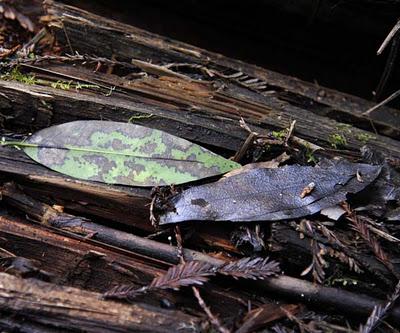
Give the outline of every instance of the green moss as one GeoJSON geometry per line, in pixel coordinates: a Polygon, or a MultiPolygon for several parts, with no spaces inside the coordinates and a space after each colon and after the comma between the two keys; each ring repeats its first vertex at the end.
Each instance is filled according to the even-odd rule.
{"type": "Polygon", "coordinates": [[[128,123],[131,123],[138,120],[144,119],[148,119],[153,117],[155,115],[151,114],[136,114],[138,115],[133,115],[128,119],[128,123]]]}
{"type": "Polygon", "coordinates": [[[376,137],[371,135],[367,133],[359,133],[356,135],[356,139],[363,143],[363,144],[367,144],[370,140],[375,140],[376,138],[376,137]]]}
{"type": "Polygon", "coordinates": [[[0,76],[1,80],[12,81],[16,81],[21,83],[28,84],[32,85],[37,83],[37,81],[34,75],[29,75],[21,73],[18,67],[14,67],[11,71],[7,73],[0,76]]]}
{"type": "Polygon", "coordinates": [[[99,88],[99,85],[88,84],[78,83],[80,82],[58,80],[56,82],[48,80],[38,79],[32,74],[25,74],[20,71],[18,66],[12,69],[11,71],[0,76],[0,79],[8,81],[14,81],[26,84],[33,85],[37,84],[40,85],[49,86],[55,89],[68,90],[73,89],[80,90],[86,88],[99,88]]]}
{"type": "Polygon", "coordinates": [[[287,129],[282,129],[284,130],[276,131],[272,131],[272,136],[276,139],[280,140],[284,140],[286,138],[287,134],[287,129]]]}
{"type": "Polygon", "coordinates": [[[306,145],[306,150],[305,154],[307,161],[307,163],[317,164],[318,163],[318,159],[314,156],[314,151],[311,149],[309,144],[306,145]]]}
{"type": "Polygon", "coordinates": [[[336,149],[338,149],[343,148],[347,146],[347,142],[346,138],[343,134],[337,133],[335,133],[329,136],[329,141],[332,147],[336,149]]]}
{"type": "Polygon", "coordinates": [[[341,124],[337,124],[336,127],[339,130],[337,131],[351,133],[352,131],[352,126],[348,124],[339,123],[341,124]]]}

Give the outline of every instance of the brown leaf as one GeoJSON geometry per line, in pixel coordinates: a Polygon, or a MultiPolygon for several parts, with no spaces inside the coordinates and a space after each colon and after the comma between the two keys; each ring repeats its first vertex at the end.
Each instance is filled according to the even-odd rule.
{"type": "Polygon", "coordinates": [[[35,26],[33,22],[29,18],[18,11],[14,8],[8,5],[0,5],[0,13],[3,13],[4,17],[11,20],[17,20],[22,27],[27,30],[31,32],[35,32],[35,26]]]}
{"type": "Polygon", "coordinates": [[[233,170],[225,174],[223,177],[224,178],[230,177],[253,169],[262,168],[272,169],[273,168],[278,168],[280,164],[281,164],[290,159],[290,156],[285,152],[270,161],[259,162],[255,163],[247,164],[242,167],[238,169],[233,170]]]}
{"type": "Polygon", "coordinates": [[[246,333],[253,332],[264,327],[269,323],[280,319],[286,317],[287,312],[294,314],[298,313],[300,309],[300,305],[291,304],[283,305],[269,304],[265,304],[247,313],[243,320],[243,325],[234,333],[246,333]]]}

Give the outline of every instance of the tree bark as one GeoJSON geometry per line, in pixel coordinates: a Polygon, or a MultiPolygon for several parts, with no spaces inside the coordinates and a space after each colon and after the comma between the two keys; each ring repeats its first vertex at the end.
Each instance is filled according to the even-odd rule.
{"type": "Polygon", "coordinates": [[[68,287],[63,287],[35,280],[24,280],[0,272],[0,309],[5,312],[12,313],[12,317],[17,317],[21,320],[27,319],[33,323],[64,330],[83,331],[96,333],[103,332],[163,332],[170,331],[193,332],[200,331],[199,319],[176,311],[168,310],[163,310],[149,306],[135,304],[127,305],[101,300],[100,294],[68,287]]]}

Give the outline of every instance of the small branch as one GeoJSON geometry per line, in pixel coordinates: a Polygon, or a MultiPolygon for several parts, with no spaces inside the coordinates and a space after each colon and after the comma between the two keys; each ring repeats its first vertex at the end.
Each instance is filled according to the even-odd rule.
{"type": "MultiPolygon", "coordinates": [[[[194,295],[197,300],[199,305],[206,314],[208,318],[211,323],[215,327],[222,333],[232,333],[228,329],[224,327],[218,318],[212,313],[210,308],[207,305],[202,297],[198,288],[192,285],[192,290],[194,295]]],[[[180,228],[179,226],[175,226],[174,231],[175,229],[175,235],[177,243],[178,252],[178,256],[182,265],[186,264],[185,263],[183,248],[183,239],[180,228]]]]}
{"type": "Polygon", "coordinates": [[[400,89],[392,94],[384,100],[373,107],[364,112],[363,115],[366,116],[370,114],[374,111],[385,105],[396,98],[400,95],[400,89]]]}
{"type": "Polygon", "coordinates": [[[193,293],[197,300],[199,305],[207,315],[211,323],[222,333],[231,333],[231,331],[226,328],[222,325],[217,317],[212,313],[210,309],[206,304],[204,300],[201,296],[198,288],[194,287],[192,287],[192,289],[193,293]]]}
{"type": "Polygon", "coordinates": [[[400,296],[400,280],[396,286],[394,291],[387,302],[383,305],[379,305],[375,306],[365,325],[361,325],[359,332],[362,333],[369,333],[374,331],[387,315],[388,313],[393,307],[395,303],[400,296]]]}
{"type": "Polygon", "coordinates": [[[288,146],[288,143],[294,132],[295,124],[296,124],[296,120],[292,121],[292,122],[290,126],[283,145],[288,146]]]}
{"type": "Polygon", "coordinates": [[[258,133],[252,131],[243,118],[241,118],[239,122],[241,128],[245,129],[249,134],[242,146],[238,150],[233,158],[233,161],[238,162],[244,157],[248,150],[254,143],[258,136],[258,133]]]}
{"type": "Polygon", "coordinates": [[[377,239],[371,234],[367,224],[360,220],[354,212],[352,211],[347,203],[345,203],[341,206],[345,209],[347,215],[347,219],[352,222],[354,230],[359,234],[364,241],[370,248],[375,255],[378,260],[382,262],[391,273],[400,281],[400,275],[395,269],[387,254],[385,252],[381,247],[377,239]]]}
{"type": "Polygon", "coordinates": [[[377,52],[377,55],[380,55],[385,49],[390,42],[400,29],[400,19],[399,19],[387,36],[381,45],[377,52]]]}

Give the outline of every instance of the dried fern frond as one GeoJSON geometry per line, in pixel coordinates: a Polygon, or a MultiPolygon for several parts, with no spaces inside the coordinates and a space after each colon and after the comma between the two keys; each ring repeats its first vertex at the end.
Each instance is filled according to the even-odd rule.
{"type": "Polygon", "coordinates": [[[138,288],[134,285],[117,285],[103,294],[104,299],[124,299],[129,301],[133,301],[135,297],[148,291],[148,287],[147,286],[141,287],[143,288],[138,288]]]}
{"type": "Polygon", "coordinates": [[[180,287],[188,286],[201,285],[208,281],[209,277],[216,275],[217,273],[231,276],[235,278],[258,279],[263,279],[268,277],[275,276],[280,272],[279,263],[275,261],[271,261],[267,258],[244,258],[240,260],[218,266],[200,261],[190,261],[170,267],[166,273],[158,277],[154,278],[150,285],[139,288],[130,285],[116,286],[102,295],[106,298],[124,299],[131,300],[138,295],[152,290],[161,289],[168,289],[179,290],[180,287]]]}
{"type": "Polygon", "coordinates": [[[176,265],[169,268],[165,274],[158,277],[153,280],[148,289],[171,289],[178,290],[180,287],[194,285],[201,285],[208,281],[208,277],[216,274],[216,267],[210,264],[200,261],[190,261],[185,263],[176,265]]]}
{"type": "Polygon", "coordinates": [[[125,285],[117,286],[104,293],[103,296],[107,298],[132,300],[137,296],[155,289],[169,289],[178,290],[180,287],[194,285],[201,285],[205,282],[207,282],[209,277],[216,274],[216,267],[207,263],[199,261],[191,261],[186,263],[175,265],[169,268],[166,273],[153,279],[150,285],[141,288],[131,285],[125,285]]]}
{"type": "Polygon", "coordinates": [[[269,277],[278,275],[280,271],[279,263],[275,261],[269,261],[269,258],[262,258],[258,257],[253,259],[251,258],[245,258],[223,265],[218,268],[218,273],[231,276],[236,279],[240,278],[251,279],[263,279],[269,277]]]}
{"type": "Polygon", "coordinates": [[[396,270],[391,261],[389,257],[380,245],[379,241],[376,238],[370,231],[366,222],[362,221],[355,213],[350,207],[347,203],[343,203],[342,206],[346,212],[348,220],[352,223],[352,227],[360,236],[363,240],[370,248],[374,254],[377,259],[381,261],[392,274],[400,281],[400,273],[396,270]]]}
{"type": "Polygon", "coordinates": [[[312,261],[310,265],[301,273],[301,276],[305,276],[312,271],[312,275],[315,282],[322,284],[325,278],[325,273],[324,269],[327,267],[327,263],[323,257],[327,253],[327,249],[324,245],[319,243],[312,239],[311,242],[312,257],[312,261]]]}
{"type": "Polygon", "coordinates": [[[331,257],[336,258],[342,262],[342,263],[347,265],[349,267],[350,271],[353,271],[358,274],[363,273],[363,271],[354,259],[350,257],[346,254],[342,252],[331,249],[328,248],[328,253],[331,257]]]}
{"type": "Polygon", "coordinates": [[[359,333],[369,333],[375,330],[379,324],[386,316],[390,310],[391,310],[395,303],[400,297],[400,280],[396,286],[394,291],[389,298],[387,302],[383,305],[379,305],[375,306],[367,321],[365,325],[360,325],[359,333]]]}

